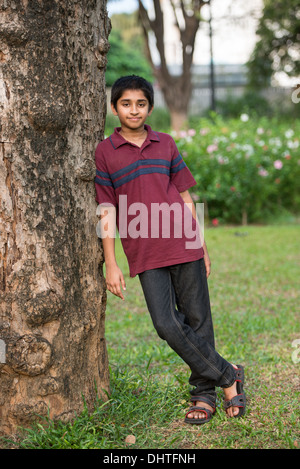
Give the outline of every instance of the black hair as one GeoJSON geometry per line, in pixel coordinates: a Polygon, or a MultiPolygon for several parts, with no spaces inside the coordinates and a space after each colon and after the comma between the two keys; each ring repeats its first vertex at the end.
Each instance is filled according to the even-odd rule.
{"type": "Polygon", "coordinates": [[[150,110],[154,104],[154,93],[152,85],[148,81],[143,78],[139,76],[133,75],[128,76],[123,76],[116,80],[112,87],[111,92],[111,103],[116,110],[117,102],[121,97],[125,90],[142,90],[149,103],[150,110]]]}

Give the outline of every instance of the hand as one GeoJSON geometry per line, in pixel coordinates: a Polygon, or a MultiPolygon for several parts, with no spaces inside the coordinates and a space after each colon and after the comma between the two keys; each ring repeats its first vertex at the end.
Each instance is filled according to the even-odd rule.
{"type": "Polygon", "coordinates": [[[126,290],[126,286],[125,282],[124,277],[120,268],[116,265],[117,266],[111,267],[106,266],[106,282],[107,288],[110,292],[124,300],[124,297],[121,288],[121,286],[124,291],[126,290]]]}
{"type": "Polygon", "coordinates": [[[211,272],[211,263],[209,255],[207,249],[206,244],[205,242],[203,247],[204,249],[204,261],[206,270],[206,274],[207,278],[208,278],[211,272]]]}
{"type": "Polygon", "coordinates": [[[211,272],[211,264],[210,259],[208,255],[209,254],[205,254],[204,257],[204,261],[206,269],[206,274],[207,278],[208,278],[211,272]]]}

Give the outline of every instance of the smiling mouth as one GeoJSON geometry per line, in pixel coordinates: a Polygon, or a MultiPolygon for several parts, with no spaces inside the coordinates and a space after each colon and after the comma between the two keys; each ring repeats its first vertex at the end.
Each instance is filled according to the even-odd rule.
{"type": "Polygon", "coordinates": [[[136,123],[140,121],[142,119],[140,118],[129,118],[129,121],[133,123],[136,123]]]}

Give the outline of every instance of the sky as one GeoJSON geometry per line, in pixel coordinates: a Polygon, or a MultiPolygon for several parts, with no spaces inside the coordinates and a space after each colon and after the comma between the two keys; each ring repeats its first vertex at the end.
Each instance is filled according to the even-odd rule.
{"type": "Polygon", "coordinates": [[[108,0],[107,4],[107,8],[109,16],[111,16],[111,14],[125,12],[130,13],[136,10],[137,8],[137,4],[138,4],[137,0],[108,0]]]}

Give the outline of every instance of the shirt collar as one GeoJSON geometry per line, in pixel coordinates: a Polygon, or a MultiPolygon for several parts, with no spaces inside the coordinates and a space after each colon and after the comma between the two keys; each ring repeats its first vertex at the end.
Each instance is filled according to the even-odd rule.
{"type": "MultiPolygon", "coordinates": [[[[126,144],[130,144],[130,142],[126,141],[120,134],[121,127],[116,127],[113,134],[109,137],[111,143],[114,149],[116,149],[122,145],[126,144]]],[[[160,141],[159,136],[157,133],[153,131],[149,125],[145,124],[145,126],[144,126],[148,133],[146,140],[147,141],[160,141]]]]}

